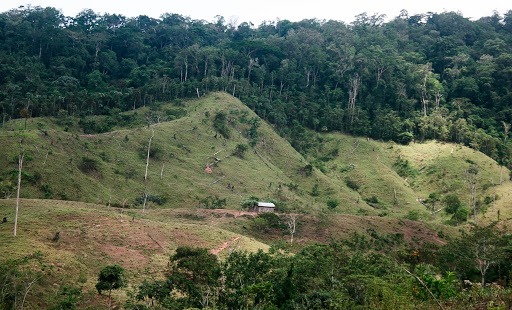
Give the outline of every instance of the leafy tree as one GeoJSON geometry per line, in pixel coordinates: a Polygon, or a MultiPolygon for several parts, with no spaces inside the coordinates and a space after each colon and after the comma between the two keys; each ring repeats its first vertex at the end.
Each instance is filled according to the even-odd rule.
{"type": "Polygon", "coordinates": [[[171,264],[168,276],[168,280],[179,293],[175,298],[176,302],[185,307],[194,307],[203,308],[213,306],[216,304],[218,297],[217,287],[219,283],[221,272],[219,261],[215,255],[210,253],[205,249],[200,248],[178,247],[175,254],[171,258],[171,264]]]}
{"type": "Polygon", "coordinates": [[[251,210],[257,207],[259,201],[260,201],[258,197],[252,196],[250,196],[250,197],[241,201],[240,204],[242,207],[243,208],[251,210]]]}
{"type": "Polygon", "coordinates": [[[98,277],[98,281],[95,286],[99,294],[102,294],[103,291],[108,291],[108,308],[111,309],[111,296],[112,290],[116,290],[124,287],[127,285],[125,277],[125,270],[121,266],[117,265],[111,265],[103,267],[100,271],[98,277]]]}
{"type": "Polygon", "coordinates": [[[58,295],[59,295],[57,304],[49,309],[54,310],[72,310],[77,309],[77,305],[79,301],[82,296],[82,289],[78,287],[68,286],[64,286],[59,289],[58,295]]]}
{"type": "Polygon", "coordinates": [[[43,255],[39,252],[16,259],[9,259],[0,263],[0,283],[2,283],[2,287],[0,290],[0,308],[5,309],[17,309],[18,307],[23,308],[33,287],[44,278],[44,270],[45,266],[43,260],[43,255]]]}

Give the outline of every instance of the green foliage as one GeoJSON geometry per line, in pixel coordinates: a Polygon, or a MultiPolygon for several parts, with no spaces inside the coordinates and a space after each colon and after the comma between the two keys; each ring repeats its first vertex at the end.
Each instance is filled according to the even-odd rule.
{"type": "Polygon", "coordinates": [[[251,197],[245,199],[240,202],[241,207],[245,209],[249,209],[250,210],[255,208],[256,207],[257,207],[259,201],[260,201],[258,197],[253,196],[249,196],[251,197]]]}
{"type": "Polygon", "coordinates": [[[233,150],[233,155],[237,156],[238,157],[243,159],[247,150],[248,150],[248,146],[245,144],[237,144],[234,151],[233,150]]]}
{"type": "Polygon", "coordinates": [[[405,178],[406,177],[414,177],[418,174],[417,170],[412,167],[407,159],[403,159],[403,158],[399,156],[393,165],[394,168],[398,175],[405,178]]]}
{"type": "Polygon", "coordinates": [[[329,198],[331,199],[328,199],[326,203],[328,208],[332,210],[332,209],[336,209],[339,205],[340,204],[339,200],[338,200],[334,198],[329,198]]]}
{"type": "Polygon", "coordinates": [[[40,282],[45,278],[45,265],[43,261],[43,255],[39,252],[16,259],[10,259],[0,262],[0,283],[2,283],[2,289],[0,289],[0,309],[15,309],[15,306],[23,308],[26,296],[23,295],[30,293],[31,286],[40,282]]]}
{"type": "Polygon", "coordinates": [[[200,199],[199,200],[199,207],[207,209],[220,209],[224,208],[227,204],[227,202],[226,198],[221,199],[217,196],[207,196],[207,197],[200,199]]]}
{"type": "Polygon", "coordinates": [[[307,164],[307,165],[299,169],[299,173],[300,173],[306,176],[311,176],[313,171],[313,165],[309,164],[307,164]]]}
{"type": "Polygon", "coordinates": [[[249,144],[251,147],[255,147],[257,145],[259,137],[258,129],[260,126],[260,122],[259,118],[253,118],[249,121],[250,125],[250,129],[246,130],[245,134],[249,140],[249,144]]]}
{"type": "Polygon", "coordinates": [[[187,110],[181,107],[170,107],[172,108],[167,108],[165,111],[165,113],[169,120],[175,120],[183,117],[187,115],[187,110]]]}
{"type": "Polygon", "coordinates": [[[178,304],[187,305],[184,307],[193,307],[202,308],[210,306],[210,301],[204,298],[213,292],[213,290],[219,283],[221,272],[220,264],[216,256],[210,253],[205,249],[200,248],[178,247],[175,254],[171,257],[170,264],[170,270],[168,276],[168,280],[173,283],[173,287],[178,294],[173,298],[178,304]]]}
{"type": "Polygon", "coordinates": [[[315,183],[312,188],[312,189],[310,193],[311,196],[316,197],[320,195],[320,188],[318,183],[315,183]]]}
{"type": "Polygon", "coordinates": [[[268,212],[264,213],[260,213],[255,220],[259,222],[259,226],[265,230],[270,229],[284,230],[286,228],[286,224],[284,222],[279,216],[274,213],[268,212]]]}
{"type": "Polygon", "coordinates": [[[104,133],[112,130],[112,129],[116,123],[114,119],[108,116],[104,117],[99,117],[90,116],[79,119],[78,124],[85,134],[91,134],[104,133]]]}
{"type": "Polygon", "coordinates": [[[414,139],[414,134],[411,132],[403,132],[399,134],[396,141],[401,144],[406,145],[413,141],[414,139]]]}
{"type": "MultiPolygon", "coordinates": [[[[163,196],[146,194],[146,202],[150,202],[154,203],[158,205],[163,205],[167,202],[167,198],[163,196]]],[[[142,205],[144,201],[144,198],[145,194],[142,194],[142,195],[136,198],[134,202],[135,205],[142,205]]]]}
{"type": "Polygon", "coordinates": [[[413,289],[416,297],[423,300],[428,300],[432,298],[431,295],[432,293],[436,298],[444,300],[449,299],[457,295],[460,290],[458,281],[454,273],[449,271],[442,275],[437,274],[432,270],[432,266],[421,264],[416,266],[415,273],[424,284],[415,282],[413,289]]]}
{"type": "Polygon", "coordinates": [[[57,302],[54,306],[49,309],[52,310],[73,310],[77,309],[77,305],[81,299],[83,294],[82,292],[82,288],[78,287],[70,286],[63,286],[59,288],[58,296],[56,298],[57,302]]]}
{"type": "Polygon", "coordinates": [[[228,126],[228,118],[225,112],[221,111],[220,111],[215,114],[213,122],[213,126],[217,132],[221,134],[224,138],[229,139],[231,135],[231,132],[228,126]]]}
{"type": "Polygon", "coordinates": [[[124,268],[116,264],[114,265],[109,265],[102,268],[99,273],[98,277],[98,281],[95,286],[99,294],[102,294],[103,291],[109,291],[109,297],[112,290],[116,290],[124,287],[127,285],[125,277],[125,272],[124,268]]]}
{"type": "Polygon", "coordinates": [[[87,173],[99,172],[100,170],[99,163],[96,159],[88,157],[82,157],[78,167],[82,172],[87,173]]]}
{"type": "Polygon", "coordinates": [[[407,219],[414,221],[418,221],[420,218],[420,212],[417,210],[410,210],[405,217],[407,219]]]}
{"type": "MultiPolygon", "coordinates": [[[[163,152],[164,153],[162,149],[158,144],[152,143],[152,144],[149,150],[149,157],[150,159],[161,160],[163,156],[163,152]]],[[[148,145],[146,144],[147,145],[142,145],[139,149],[139,154],[140,158],[146,160],[148,155],[148,145]]]]}
{"type": "Polygon", "coordinates": [[[345,179],[345,184],[351,189],[355,191],[358,191],[360,187],[359,183],[355,180],[348,177],[346,178],[345,179]]]}
{"type": "Polygon", "coordinates": [[[369,197],[366,197],[364,200],[369,203],[372,204],[378,204],[380,202],[377,196],[373,195],[369,197]]]}
{"type": "Polygon", "coordinates": [[[466,221],[469,213],[467,209],[462,203],[457,195],[453,194],[449,194],[444,197],[442,201],[445,206],[445,212],[452,215],[451,222],[455,224],[459,224],[466,221]]]}

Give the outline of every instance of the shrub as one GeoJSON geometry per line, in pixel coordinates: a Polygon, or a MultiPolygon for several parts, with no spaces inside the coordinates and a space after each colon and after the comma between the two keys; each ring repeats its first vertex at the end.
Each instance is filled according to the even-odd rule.
{"type": "Polygon", "coordinates": [[[355,191],[358,191],[360,187],[360,186],[357,181],[354,180],[349,178],[346,178],[345,180],[346,186],[355,191]]]}
{"type": "Polygon", "coordinates": [[[217,112],[214,118],[213,125],[217,132],[221,134],[224,138],[229,139],[230,137],[230,131],[227,124],[227,116],[224,112],[220,111],[221,112],[217,112]]]}
{"type": "Polygon", "coordinates": [[[332,199],[328,199],[326,203],[329,209],[334,209],[338,207],[339,205],[339,201],[337,199],[331,198],[332,199]]]}
{"type": "Polygon", "coordinates": [[[199,200],[199,207],[207,209],[220,209],[224,208],[227,204],[227,202],[226,198],[222,199],[221,199],[217,196],[207,196],[207,197],[200,199],[199,200]]]}
{"type": "Polygon", "coordinates": [[[316,182],[313,187],[311,193],[310,192],[311,196],[312,196],[316,197],[320,195],[320,191],[319,186],[316,182]]]}
{"type": "MultiPolygon", "coordinates": [[[[162,205],[166,203],[167,202],[167,198],[157,195],[147,195],[146,200],[146,202],[150,202],[154,203],[158,205],[162,205]]],[[[135,204],[138,205],[142,205],[144,202],[144,194],[135,199],[135,204]]]]}
{"type": "Polygon", "coordinates": [[[233,155],[237,156],[238,157],[243,159],[245,154],[248,149],[248,146],[245,144],[237,144],[237,145],[233,153],[233,155]]]}
{"type": "Polygon", "coordinates": [[[377,196],[374,195],[370,197],[364,199],[367,203],[378,204],[379,202],[379,200],[377,196]]]}
{"type": "Polygon", "coordinates": [[[86,157],[82,157],[78,167],[82,172],[87,173],[98,172],[99,170],[99,165],[98,161],[92,158],[86,157]]]}
{"type": "Polygon", "coordinates": [[[416,169],[415,169],[410,165],[409,161],[400,157],[398,157],[396,161],[393,165],[397,174],[401,176],[402,177],[415,177],[418,173],[416,169]]]}
{"type": "Polygon", "coordinates": [[[420,218],[420,214],[418,210],[410,210],[405,217],[407,219],[414,221],[418,221],[420,218]]]}

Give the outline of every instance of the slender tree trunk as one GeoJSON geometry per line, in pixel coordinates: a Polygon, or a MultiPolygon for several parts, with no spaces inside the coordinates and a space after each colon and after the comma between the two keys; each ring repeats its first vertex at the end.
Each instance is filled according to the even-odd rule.
{"type": "Polygon", "coordinates": [[[154,137],[154,130],[152,127],[152,134],[149,140],[148,145],[147,158],[145,171],[144,180],[144,195],[143,208],[143,212],[145,212],[145,208],[147,200],[147,179],[149,162],[151,145],[152,140],[154,137]]]}
{"type": "Polygon", "coordinates": [[[16,206],[15,214],[14,227],[14,237],[16,237],[17,233],[17,224],[19,207],[20,191],[21,185],[22,167],[23,163],[24,153],[23,153],[19,155],[18,175],[17,193],[16,206]]]}
{"type": "Polygon", "coordinates": [[[147,158],[145,170],[144,180],[145,182],[147,181],[148,169],[149,164],[150,152],[152,140],[154,137],[154,130],[152,127],[152,134],[149,140],[148,145],[147,154],[147,158]]]}
{"type": "Polygon", "coordinates": [[[112,289],[110,289],[109,292],[108,305],[108,309],[110,310],[111,308],[111,295],[112,289]]]}

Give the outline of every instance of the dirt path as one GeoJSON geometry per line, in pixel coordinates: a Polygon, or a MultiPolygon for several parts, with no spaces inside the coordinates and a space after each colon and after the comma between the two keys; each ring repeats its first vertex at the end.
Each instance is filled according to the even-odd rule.
{"type": "Polygon", "coordinates": [[[227,241],[225,242],[219,247],[215,249],[211,249],[210,252],[212,254],[217,255],[222,251],[229,247],[230,245],[234,243],[240,239],[240,237],[236,237],[231,240],[232,241],[227,241]]]}

